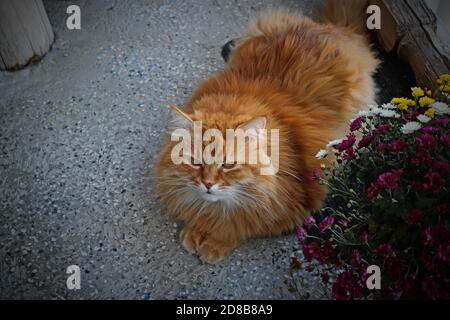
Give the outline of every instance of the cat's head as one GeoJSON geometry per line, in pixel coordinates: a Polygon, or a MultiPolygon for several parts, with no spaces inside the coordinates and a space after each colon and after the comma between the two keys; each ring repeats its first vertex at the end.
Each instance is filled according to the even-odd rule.
{"type": "Polygon", "coordinates": [[[272,183],[273,175],[263,172],[272,170],[278,163],[278,159],[274,159],[272,141],[267,133],[268,126],[267,117],[261,116],[235,113],[231,114],[221,108],[199,108],[187,113],[173,106],[173,117],[169,131],[174,141],[170,141],[163,149],[158,167],[158,176],[162,192],[170,193],[170,197],[186,203],[208,204],[219,203],[230,206],[242,206],[249,203],[258,201],[258,190],[267,189],[267,185],[272,183]]]}

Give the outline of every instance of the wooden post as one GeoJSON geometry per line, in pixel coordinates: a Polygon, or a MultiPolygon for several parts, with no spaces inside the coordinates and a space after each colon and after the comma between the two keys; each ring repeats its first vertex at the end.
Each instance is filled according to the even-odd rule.
{"type": "Polygon", "coordinates": [[[371,0],[371,3],[377,5],[381,8],[381,29],[376,32],[381,47],[388,52],[392,52],[397,54],[410,65],[414,72],[419,85],[429,88],[436,88],[436,79],[441,74],[448,73],[450,69],[450,56],[448,44],[443,42],[436,34],[437,26],[437,19],[431,9],[427,6],[423,0],[371,0]]]}
{"type": "Polygon", "coordinates": [[[0,70],[15,70],[25,66],[32,61],[38,60],[47,53],[54,40],[54,34],[43,5],[42,0],[11,0],[6,1],[0,1],[0,70]]]}

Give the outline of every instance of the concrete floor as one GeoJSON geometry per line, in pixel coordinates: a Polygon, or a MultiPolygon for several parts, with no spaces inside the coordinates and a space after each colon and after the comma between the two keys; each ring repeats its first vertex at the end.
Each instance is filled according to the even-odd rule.
{"type": "MultiPolygon", "coordinates": [[[[73,2],[51,1],[44,2],[57,37],[53,48],[40,63],[18,72],[0,72],[0,298],[130,298],[134,299],[197,298],[297,298],[296,294],[289,292],[289,258],[295,243],[294,236],[255,240],[246,244],[218,266],[204,264],[183,250],[177,239],[179,226],[168,216],[155,197],[152,170],[156,155],[162,143],[169,113],[165,105],[170,103],[183,104],[198,81],[225,66],[219,54],[221,45],[244,32],[248,19],[260,9],[281,3],[276,0],[264,1],[184,1],[79,1],[82,17],[82,31],[67,30],[65,26],[66,7],[73,2]],[[81,290],[71,291],[66,288],[66,268],[74,263],[82,269],[81,290]]],[[[320,1],[307,0],[295,1],[281,1],[282,5],[302,9],[307,15],[320,1]]],[[[316,279],[308,279],[309,286],[300,290],[314,290],[316,279]]]]}

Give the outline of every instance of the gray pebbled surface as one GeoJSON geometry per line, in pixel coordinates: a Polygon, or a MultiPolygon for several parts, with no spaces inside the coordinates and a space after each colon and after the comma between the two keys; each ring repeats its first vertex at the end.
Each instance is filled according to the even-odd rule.
{"type": "MultiPolygon", "coordinates": [[[[265,1],[108,1],[78,1],[82,11],[82,31],[70,31],[65,28],[65,9],[73,2],[57,1],[44,1],[57,38],[53,48],[39,64],[14,73],[0,72],[0,298],[130,298],[134,299],[197,298],[294,298],[299,296],[288,291],[289,260],[295,240],[290,236],[250,241],[218,266],[204,264],[184,251],[177,240],[179,226],[168,216],[155,197],[151,170],[155,158],[164,138],[165,125],[168,120],[167,103],[183,104],[199,80],[223,67],[220,52],[221,45],[244,32],[247,20],[260,9],[280,2],[275,0],[265,1]],[[82,268],[81,291],[69,291],[66,287],[66,267],[75,263],[82,268]]],[[[303,9],[307,15],[320,1],[307,0],[297,1],[281,1],[282,5],[303,9]]],[[[300,288],[307,298],[307,289],[314,291],[315,279],[306,279],[310,287],[300,288]]]]}

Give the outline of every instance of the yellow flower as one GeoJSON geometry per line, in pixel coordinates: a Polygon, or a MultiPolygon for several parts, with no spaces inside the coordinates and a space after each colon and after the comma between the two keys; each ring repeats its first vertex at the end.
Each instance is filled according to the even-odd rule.
{"type": "Polygon", "coordinates": [[[432,91],[430,90],[428,90],[427,93],[428,96],[432,96],[432,91]]]}
{"type": "Polygon", "coordinates": [[[423,89],[417,87],[413,87],[412,90],[412,96],[417,99],[424,96],[425,94],[425,93],[423,89]]]}
{"type": "Polygon", "coordinates": [[[401,103],[397,105],[397,107],[398,109],[403,111],[408,109],[408,105],[405,103],[401,103]]]}
{"type": "Polygon", "coordinates": [[[429,118],[433,119],[435,116],[436,111],[434,109],[430,108],[423,114],[429,118]]]}
{"type": "Polygon", "coordinates": [[[444,92],[450,92],[450,85],[442,85],[441,87],[440,85],[440,90],[444,92]]]}
{"type": "Polygon", "coordinates": [[[408,99],[406,102],[407,106],[410,107],[415,106],[416,102],[414,100],[408,99]]]}
{"type": "Polygon", "coordinates": [[[427,106],[428,106],[434,103],[435,101],[435,100],[431,98],[424,96],[426,97],[422,97],[419,101],[420,106],[424,107],[427,106]]]}
{"type": "Polygon", "coordinates": [[[450,74],[444,74],[440,76],[439,79],[442,82],[450,82],[450,74]]]}
{"type": "Polygon", "coordinates": [[[391,102],[393,104],[397,105],[402,103],[406,103],[407,99],[405,98],[393,98],[391,102]]]}

